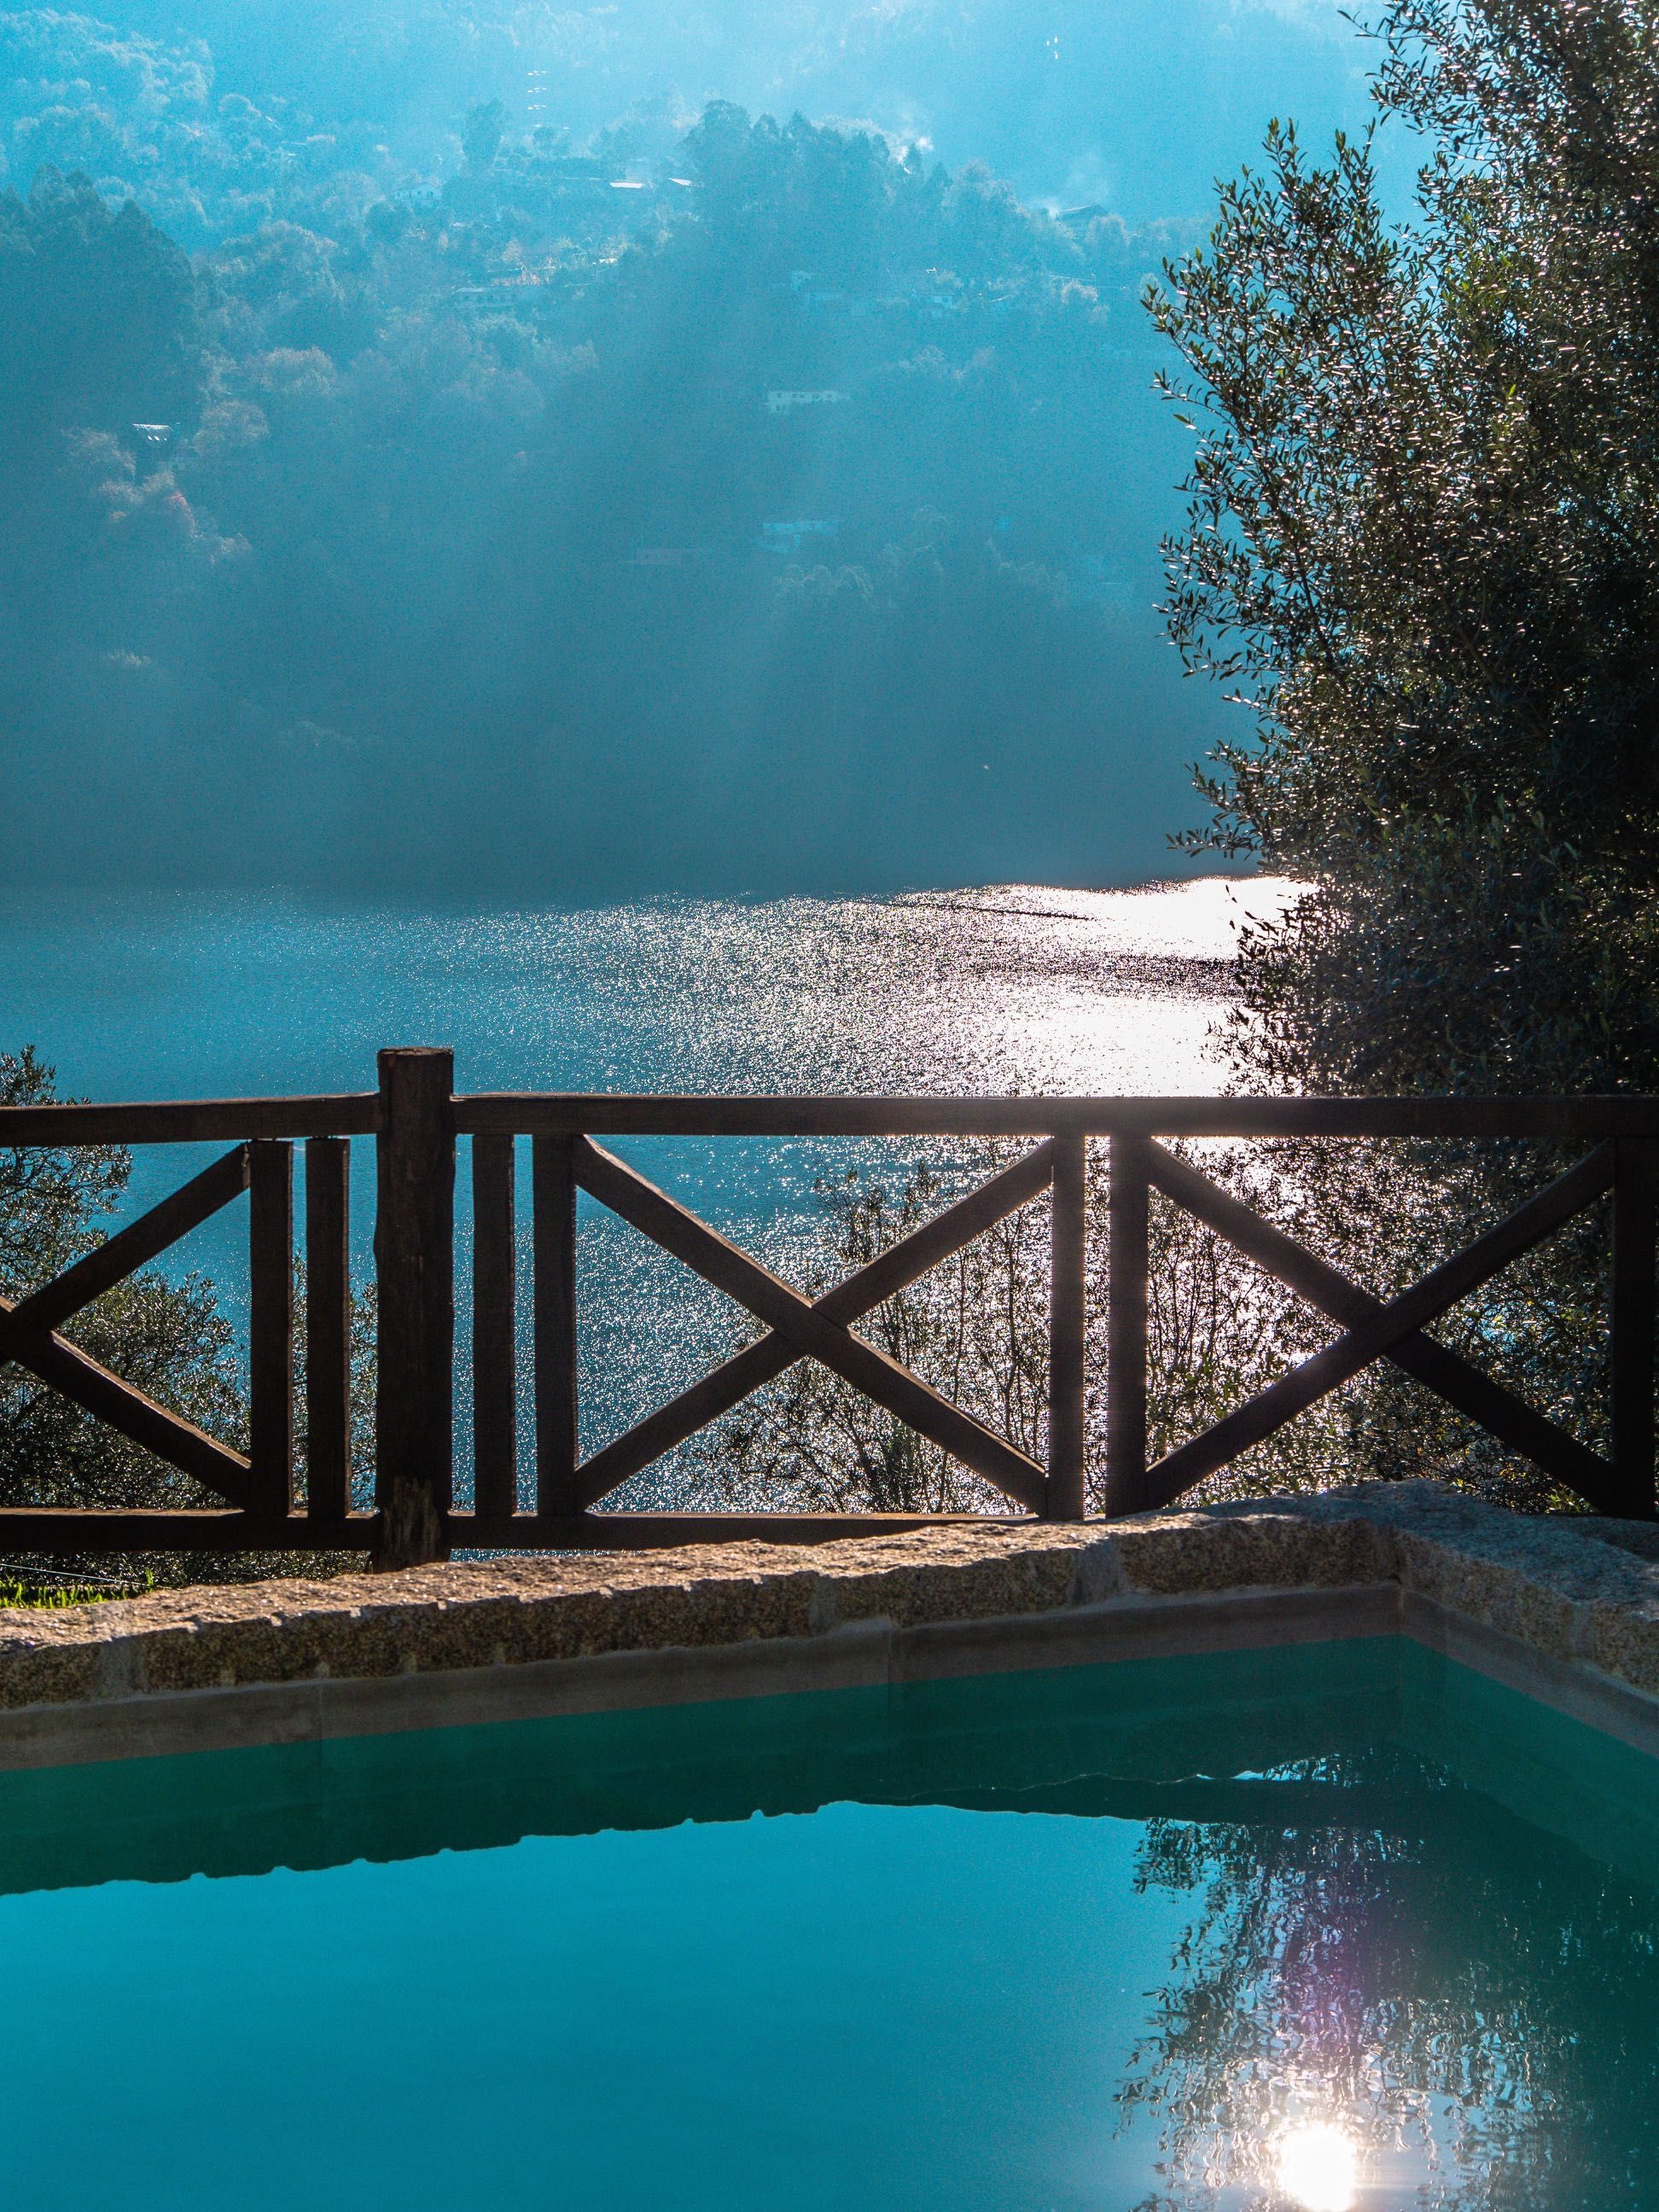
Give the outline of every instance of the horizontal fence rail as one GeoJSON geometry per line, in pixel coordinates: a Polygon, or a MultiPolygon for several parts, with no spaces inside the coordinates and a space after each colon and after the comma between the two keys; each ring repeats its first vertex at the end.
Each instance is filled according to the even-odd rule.
{"type": "Polygon", "coordinates": [[[391,1567],[471,1549],[623,1547],[744,1537],[798,1541],[963,1522],[964,1515],[599,1510],[618,1488],[805,1358],[817,1361],[1000,1492],[1011,1516],[1086,1516],[1090,1146],[1108,1151],[1104,1512],[1120,1516],[1169,1504],[1376,1361],[1389,1361],[1599,1511],[1653,1518],[1656,1182],[1659,1180],[1659,1098],[791,1098],[455,1092],[447,1050],[384,1051],[375,1092],[316,1097],[0,1108],[0,1150],[216,1141],[233,1148],[52,1281],[0,1305],[0,1355],[200,1486],[218,1504],[165,1510],[0,1506],[0,1551],[73,1555],[151,1551],[365,1551],[391,1567]],[[809,1298],[596,1141],[638,1136],[1025,1138],[1031,1149],[822,1295],[809,1298]],[[1397,1295],[1379,1298],[1167,1148],[1167,1139],[1492,1139],[1586,1148],[1583,1157],[1467,1247],[1397,1295]],[[1325,1315],[1340,1332],[1326,1347],[1155,1462],[1147,1454],[1148,1209],[1157,1191],[1325,1315]],[[856,1323],[1000,1221],[1046,1195],[1051,1218],[1045,1465],[860,1334],[856,1323]],[[763,1335],[584,1460],[578,1443],[576,1222],[580,1192],[629,1223],[762,1323],[763,1335]],[[62,1332],[88,1305],[246,1194],[250,1270],[248,1449],[210,1437],[109,1371],[62,1332]],[[1612,1198],[1611,1454],[1599,1453],[1426,1332],[1450,1308],[1587,1210],[1612,1198]],[[375,1146],[377,1328],[373,1510],[353,1505],[349,1170],[354,1138],[375,1146]],[[458,1139],[471,1152],[473,1496],[468,1510],[454,1497],[454,1251],[458,1139]],[[530,1140],[533,1503],[521,1504],[518,1425],[518,1139],[530,1140]],[[295,1229],[303,1247],[304,1434],[296,1433],[295,1229]],[[305,1165],[303,1219],[293,1204],[295,1145],[305,1165]]]}

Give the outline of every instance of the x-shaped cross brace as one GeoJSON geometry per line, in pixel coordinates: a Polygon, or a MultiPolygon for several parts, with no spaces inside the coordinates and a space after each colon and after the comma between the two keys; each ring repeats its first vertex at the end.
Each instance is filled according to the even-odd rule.
{"type": "Polygon", "coordinates": [[[1048,1488],[1043,1468],[853,1331],[848,1325],[1047,1187],[1053,1176],[1054,1146],[1047,1143],[817,1301],[811,1301],[603,1149],[581,1138],[574,1146],[574,1180],[594,1197],[768,1324],[774,1334],[746,1349],[585,1463],[577,1477],[585,1508],[805,1355],[814,1358],[1030,1510],[1042,1511],[1048,1488]]]}
{"type": "Polygon", "coordinates": [[[249,1178],[248,1147],[240,1146],[46,1285],[15,1304],[0,1297],[0,1364],[14,1360],[64,1396],[167,1462],[191,1475],[235,1505],[247,1503],[250,1468],[248,1461],[138,1391],[58,1333],[58,1326],[150,1261],[246,1188],[249,1178]]]}
{"type": "Polygon", "coordinates": [[[1613,1510],[1613,1469],[1607,1462],[1455,1352],[1420,1333],[1425,1326],[1594,1202],[1613,1185],[1613,1152],[1607,1145],[1558,1178],[1469,1247],[1389,1301],[1379,1300],[1155,1143],[1146,1145],[1150,1182],[1347,1328],[1345,1335],[1148,1469],[1145,1495],[1149,1504],[1165,1504],[1381,1357],[1387,1357],[1458,1409],[1592,1500],[1613,1510]]]}

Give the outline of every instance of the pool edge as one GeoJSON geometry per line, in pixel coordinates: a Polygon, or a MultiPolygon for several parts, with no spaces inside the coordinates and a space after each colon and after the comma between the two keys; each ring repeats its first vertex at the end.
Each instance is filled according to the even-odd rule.
{"type": "Polygon", "coordinates": [[[787,1550],[744,1542],[641,1555],[490,1560],[372,1577],[186,1588],[59,1613],[0,1612],[0,1769],[70,1765],[638,1708],[1381,1634],[1401,1636],[1647,1754],[1659,1756],[1659,1559],[1648,1526],[1514,1515],[1427,1480],[1133,1516],[1112,1522],[989,1524],[787,1550]]]}
{"type": "Polygon", "coordinates": [[[840,1626],[809,1638],[786,1637],[374,1677],[231,1686],[0,1711],[0,1771],[307,1742],[825,1690],[879,1687],[966,1676],[1392,1635],[1400,1629],[1399,1586],[1379,1583],[1325,1589],[1285,1588],[1119,1597],[1058,1611],[902,1626],[885,1617],[840,1626]]]}

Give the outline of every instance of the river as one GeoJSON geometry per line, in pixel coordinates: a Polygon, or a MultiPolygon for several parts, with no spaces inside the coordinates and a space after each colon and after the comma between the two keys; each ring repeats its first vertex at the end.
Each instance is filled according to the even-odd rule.
{"type": "MultiPolygon", "coordinates": [[[[1103,893],[1017,885],[871,901],[658,902],[580,910],[323,909],[286,897],[16,896],[0,900],[0,1050],[33,1043],[56,1068],[62,1093],[106,1100],[372,1089],[380,1045],[447,1044],[455,1049],[458,1088],[715,1092],[1149,1094],[1214,1091],[1226,1078],[1219,1036],[1239,924],[1279,910],[1289,888],[1275,879],[1213,878],[1103,893]]],[[[586,1447],[694,1374],[725,1327],[717,1299],[617,1224],[584,1213],[583,1291],[607,1344],[603,1387],[587,1392],[586,1447]]],[[[822,1218],[814,1184],[855,1163],[901,1174],[927,1146],[656,1139],[616,1148],[699,1212],[787,1268],[822,1218]]],[[[210,1222],[171,1256],[212,1274],[234,1318],[244,1312],[246,1261],[239,1208],[210,1222]]],[[[140,1153],[130,1207],[150,1203],[212,1152],[171,1146],[140,1153]]],[[[368,1269],[370,1146],[359,1143],[354,1179],[356,1265],[368,1269]]]]}

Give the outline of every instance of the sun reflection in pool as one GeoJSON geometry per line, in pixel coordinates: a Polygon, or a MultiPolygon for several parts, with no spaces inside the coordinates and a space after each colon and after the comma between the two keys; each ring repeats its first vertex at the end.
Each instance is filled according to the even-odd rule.
{"type": "Polygon", "coordinates": [[[1300,2212],[1349,2212],[1355,2202],[1357,2182],[1357,2155],[1354,2143],[1340,2128],[1328,2123],[1297,2125],[1282,2138],[1278,2151],[1279,2183],[1300,2212]]]}

